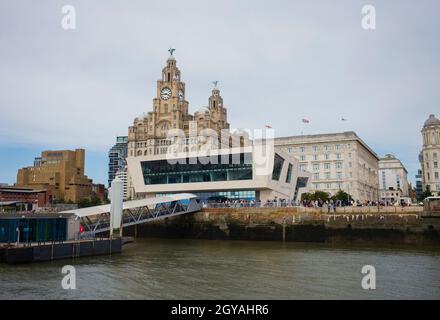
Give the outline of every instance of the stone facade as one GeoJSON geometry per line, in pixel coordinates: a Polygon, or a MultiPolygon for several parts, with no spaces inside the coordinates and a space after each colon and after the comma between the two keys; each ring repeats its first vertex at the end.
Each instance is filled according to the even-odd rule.
{"type": "Polygon", "coordinates": [[[379,160],[379,184],[381,196],[382,200],[394,202],[395,201],[399,201],[400,197],[409,197],[409,185],[407,177],[407,173],[408,173],[406,169],[399,159],[397,159],[394,155],[388,154],[379,160]]]}
{"type": "Polygon", "coordinates": [[[153,100],[153,111],[147,113],[135,118],[133,125],[129,127],[128,140],[128,155],[132,157],[135,156],[145,156],[163,154],[167,153],[173,141],[170,137],[173,133],[172,129],[179,129],[184,131],[189,151],[195,151],[198,146],[197,142],[193,143],[189,137],[190,130],[194,129],[192,126],[196,125],[199,132],[204,129],[212,129],[217,132],[219,138],[221,129],[229,129],[229,124],[227,121],[227,111],[223,104],[223,100],[217,87],[214,88],[211,95],[208,100],[209,104],[208,107],[203,107],[192,116],[189,112],[189,103],[186,99],[186,92],[185,83],[181,81],[181,72],[177,67],[175,58],[171,55],[162,71],[162,78],[157,81],[157,89],[156,96],[153,100]]]}
{"type": "Polygon", "coordinates": [[[66,201],[71,201],[75,203],[85,198],[90,198],[92,195],[92,181],[84,174],[85,158],[85,149],[77,149],[74,151],[69,150],[53,151],[43,151],[40,157],[36,158],[34,162],[34,166],[18,169],[16,186],[19,187],[39,189],[46,189],[53,200],[58,200],[63,199],[66,201]]]}
{"type": "Polygon", "coordinates": [[[365,201],[378,201],[378,168],[379,170],[378,158],[375,152],[358,137],[355,132],[344,132],[340,133],[308,135],[275,138],[275,146],[282,147],[289,153],[294,155],[299,161],[300,171],[309,171],[311,174],[311,190],[319,190],[327,192],[333,195],[339,190],[343,190],[353,196],[354,200],[365,201]]]}
{"type": "Polygon", "coordinates": [[[440,120],[431,114],[425,122],[421,132],[422,133],[423,143],[422,149],[420,153],[419,158],[422,170],[422,180],[423,190],[424,192],[429,185],[431,191],[435,194],[440,194],[440,169],[439,165],[440,159],[440,120]]]}

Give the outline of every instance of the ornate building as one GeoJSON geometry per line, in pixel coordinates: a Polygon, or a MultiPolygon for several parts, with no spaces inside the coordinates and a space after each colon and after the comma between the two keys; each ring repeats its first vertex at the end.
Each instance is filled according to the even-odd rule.
{"type": "Polygon", "coordinates": [[[379,159],[375,152],[354,132],[344,132],[340,133],[306,135],[275,138],[275,146],[283,148],[287,153],[291,154],[299,160],[299,170],[303,172],[309,172],[312,174],[311,179],[311,187],[312,191],[318,190],[326,192],[332,195],[336,194],[339,190],[343,190],[351,195],[355,200],[364,201],[378,201],[378,181],[379,159]]]}
{"type": "Polygon", "coordinates": [[[139,117],[135,118],[133,125],[129,127],[128,140],[128,156],[133,157],[154,155],[167,153],[171,144],[178,134],[174,138],[166,135],[177,131],[172,129],[180,129],[186,134],[183,143],[188,146],[186,151],[195,151],[195,148],[199,147],[199,141],[194,141],[190,137],[190,132],[196,126],[199,133],[204,129],[211,129],[216,131],[219,138],[222,137],[220,133],[222,129],[229,129],[229,124],[227,121],[227,111],[223,104],[223,100],[217,87],[217,82],[214,82],[215,86],[209,99],[209,105],[192,115],[189,112],[189,103],[186,99],[186,91],[185,84],[181,79],[181,73],[176,64],[176,60],[173,55],[174,49],[170,49],[171,56],[167,59],[166,65],[162,70],[162,75],[161,79],[157,81],[157,89],[156,96],[153,100],[153,111],[147,113],[139,117]]]}
{"type": "Polygon", "coordinates": [[[440,120],[431,114],[427,120],[426,120],[422,129],[423,145],[419,158],[422,170],[422,181],[423,191],[425,191],[429,185],[430,190],[435,194],[440,194],[440,170],[439,166],[440,154],[440,120]]]}

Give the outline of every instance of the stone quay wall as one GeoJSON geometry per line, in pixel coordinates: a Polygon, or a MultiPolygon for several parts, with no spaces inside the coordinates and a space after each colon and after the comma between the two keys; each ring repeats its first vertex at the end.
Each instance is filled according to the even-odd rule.
{"type": "Polygon", "coordinates": [[[174,217],[127,228],[123,231],[125,236],[147,237],[210,239],[283,241],[305,242],[371,244],[391,244],[440,245],[440,218],[424,218],[420,208],[416,207],[398,211],[393,207],[379,209],[366,207],[360,208],[341,208],[335,212],[327,213],[320,209],[299,207],[277,208],[256,208],[205,208],[200,212],[174,217]]]}

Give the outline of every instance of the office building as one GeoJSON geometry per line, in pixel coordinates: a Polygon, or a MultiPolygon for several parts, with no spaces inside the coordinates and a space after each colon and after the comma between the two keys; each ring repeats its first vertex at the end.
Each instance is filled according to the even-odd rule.
{"type": "Polygon", "coordinates": [[[354,132],[306,135],[275,138],[275,146],[283,149],[288,153],[298,159],[300,171],[311,173],[311,190],[318,190],[326,192],[332,195],[336,194],[338,190],[342,190],[350,194],[354,200],[365,201],[378,201],[378,179],[379,159],[375,152],[354,132]]]}
{"type": "Polygon", "coordinates": [[[108,155],[109,159],[108,170],[108,187],[110,187],[111,183],[116,177],[116,173],[123,170],[126,166],[126,159],[128,152],[128,136],[118,136],[116,140],[116,144],[111,148],[108,155]]]}
{"type": "Polygon", "coordinates": [[[66,202],[71,202],[76,203],[85,198],[90,198],[92,195],[92,181],[84,174],[85,166],[85,149],[77,149],[74,151],[69,150],[51,151],[43,151],[40,157],[36,158],[34,162],[34,166],[18,169],[16,186],[23,188],[40,189],[47,190],[49,195],[53,201],[63,200],[66,202]]]}

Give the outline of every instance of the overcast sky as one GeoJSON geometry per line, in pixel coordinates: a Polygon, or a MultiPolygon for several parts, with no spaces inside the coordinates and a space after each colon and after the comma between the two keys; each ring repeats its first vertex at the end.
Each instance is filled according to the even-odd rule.
{"type": "Polygon", "coordinates": [[[175,56],[186,86],[186,95],[192,113],[207,104],[213,80],[218,80],[231,127],[256,128],[269,124],[274,128],[277,136],[336,132],[353,130],[380,155],[392,153],[399,157],[408,169],[412,180],[418,166],[418,155],[421,145],[420,127],[431,112],[440,117],[440,63],[440,1],[365,1],[349,0],[223,1],[132,1],[87,0],[81,1],[46,1],[0,0],[0,182],[14,183],[18,167],[32,164],[33,158],[45,149],[87,148],[86,174],[102,184],[107,180],[107,152],[118,135],[126,135],[128,127],[138,115],[152,110],[152,100],[170,47],[176,48],[175,56]],[[377,29],[369,32],[361,28],[361,7],[366,4],[374,4],[377,15],[377,29]],[[61,29],[62,5],[72,4],[76,9],[76,30],[61,29]],[[311,120],[307,125],[301,123],[302,117],[311,120]]]}

